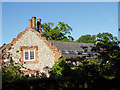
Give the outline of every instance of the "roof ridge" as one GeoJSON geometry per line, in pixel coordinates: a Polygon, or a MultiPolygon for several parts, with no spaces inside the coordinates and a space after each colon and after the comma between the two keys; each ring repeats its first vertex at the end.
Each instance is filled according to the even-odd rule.
{"type": "Polygon", "coordinates": [[[72,43],[79,44],[77,43],[82,44],[95,44],[93,43],[83,43],[77,42],[73,42],[61,41],[49,41],[52,42],[59,42],[63,43],[61,42],[68,43],[72,43]]]}

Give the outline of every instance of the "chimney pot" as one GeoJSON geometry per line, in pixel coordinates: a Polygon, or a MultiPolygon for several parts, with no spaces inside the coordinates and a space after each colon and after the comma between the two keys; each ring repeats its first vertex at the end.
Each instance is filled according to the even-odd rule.
{"type": "Polygon", "coordinates": [[[29,27],[32,28],[32,19],[29,19],[29,27]]]}
{"type": "Polygon", "coordinates": [[[41,19],[39,17],[37,20],[37,30],[41,33],[42,32],[41,29],[41,19]]]}
{"type": "Polygon", "coordinates": [[[32,17],[32,28],[35,29],[36,29],[36,17],[32,17]]]}

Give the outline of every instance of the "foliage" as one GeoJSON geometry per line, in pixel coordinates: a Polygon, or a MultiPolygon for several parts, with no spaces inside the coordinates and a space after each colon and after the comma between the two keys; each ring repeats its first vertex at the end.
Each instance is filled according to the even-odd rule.
{"type": "Polygon", "coordinates": [[[78,90],[81,89],[85,89],[87,88],[89,90],[97,90],[95,89],[100,90],[118,90],[120,89],[119,82],[120,84],[120,80],[119,80],[120,78],[110,80],[111,79],[106,79],[101,77],[93,79],[92,81],[91,78],[91,77],[86,78],[88,79],[84,84],[84,79],[78,79],[68,78],[64,77],[66,78],[45,78],[33,79],[25,80],[21,80],[17,82],[7,83],[2,83],[3,86],[2,87],[3,90],[21,90],[19,89],[28,90],[42,90],[40,89],[44,90],[42,89],[47,90],[62,90],[69,89],[73,88],[78,90]]]}
{"type": "Polygon", "coordinates": [[[22,78],[22,75],[20,74],[22,74],[20,70],[20,67],[18,66],[14,66],[13,62],[11,61],[10,60],[10,65],[8,66],[4,66],[2,69],[2,75],[3,81],[7,82],[11,82],[16,80],[22,78]]]}
{"type": "Polygon", "coordinates": [[[41,26],[43,31],[43,35],[45,36],[47,40],[63,41],[72,41],[75,39],[71,36],[69,36],[67,35],[71,34],[72,29],[69,25],[64,23],[65,22],[58,22],[58,25],[57,26],[53,26],[55,25],[51,22],[47,23],[43,23],[41,26]]]}
{"type": "Polygon", "coordinates": [[[95,40],[102,42],[100,43],[105,44],[105,41],[107,43],[116,44],[117,41],[118,43],[117,37],[113,36],[112,34],[107,32],[102,32],[104,33],[98,33],[97,35],[93,35],[87,34],[88,35],[83,35],[77,40],[76,41],[76,42],[85,43],[94,43],[97,41],[95,40]]]}
{"type": "Polygon", "coordinates": [[[56,77],[54,78],[59,77],[64,77],[69,76],[71,68],[70,70],[70,68],[69,63],[68,65],[65,61],[65,57],[63,55],[53,66],[51,70],[50,75],[52,77],[56,77]]]}
{"type": "Polygon", "coordinates": [[[116,57],[117,55],[118,57],[119,50],[118,41],[117,37],[116,37],[109,33],[99,33],[97,36],[97,41],[99,41],[99,43],[97,43],[96,48],[97,50],[98,48],[99,52],[103,58],[101,58],[105,60],[105,62],[109,60],[115,59],[116,57]]]}
{"type": "Polygon", "coordinates": [[[86,59],[88,60],[83,60],[89,62],[89,64],[96,65],[98,65],[98,67],[101,63],[102,62],[98,59],[86,59]]]}
{"type": "MultiPolygon", "coordinates": [[[[118,45],[118,41],[116,37],[109,33],[100,33],[95,36],[96,44],[96,45],[97,46],[93,47],[92,52],[96,52],[98,54],[98,58],[96,59],[75,58],[70,59],[70,63],[66,63],[66,61],[65,57],[61,57],[53,66],[50,73],[50,78],[33,79],[25,80],[20,80],[20,82],[16,82],[9,84],[4,83],[4,85],[3,86],[8,88],[8,86],[13,89],[14,88],[15,88],[15,90],[19,88],[30,89],[30,88],[35,89],[57,89],[61,89],[74,88],[78,89],[83,88],[83,89],[87,88],[92,90],[97,89],[114,90],[118,90],[120,89],[119,84],[120,80],[120,49],[118,45]],[[19,87],[15,87],[16,85],[19,87]],[[79,62],[79,64],[76,63],[79,62]],[[75,64],[72,63],[74,62],[75,64]]],[[[19,70],[19,68],[16,70],[15,66],[11,66],[11,69],[5,68],[3,70],[3,77],[7,76],[6,77],[8,81],[8,77],[13,79],[13,77],[15,77],[13,81],[20,76],[13,71],[15,71],[19,70]],[[10,73],[5,73],[5,72],[9,72],[10,73]]],[[[59,38],[54,39],[54,34],[53,30],[49,31],[51,28],[53,24],[51,23],[50,22],[48,26],[46,23],[46,26],[44,30],[46,30],[44,33],[48,39],[59,40],[59,38]],[[49,37],[48,33],[51,33],[52,31],[52,33],[49,37]],[[49,32],[46,34],[47,30],[49,32]],[[53,37],[51,36],[52,35],[53,35],[53,37]]],[[[70,39],[68,39],[65,35],[63,40],[62,38],[61,41],[69,41],[70,39]]],[[[66,34],[61,31],[60,31],[64,35],[66,34]]],[[[58,32],[56,31],[55,33],[59,33],[59,31],[58,32]]],[[[71,40],[72,42],[72,37],[71,38],[70,36],[71,40]]]]}
{"type": "Polygon", "coordinates": [[[99,41],[103,44],[109,43],[118,44],[115,42],[119,42],[118,41],[117,37],[113,36],[112,34],[107,32],[105,32],[97,34],[96,39],[97,37],[97,41],[99,41]]]}
{"type": "Polygon", "coordinates": [[[86,34],[88,35],[83,35],[75,42],[86,43],[95,43],[95,35],[86,34]]]}
{"type": "Polygon", "coordinates": [[[116,37],[109,33],[99,33],[99,35],[98,33],[96,37],[97,41],[95,49],[94,47],[93,50],[94,51],[100,54],[99,57],[99,58],[101,61],[101,66],[102,70],[101,72],[106,75],[113,75],[117,72],[119,71],[117,70],[120,62],[120,58],[119,53],[120,55],[120,49],[118,45],[118,41],[117,37],[116,37]]]}

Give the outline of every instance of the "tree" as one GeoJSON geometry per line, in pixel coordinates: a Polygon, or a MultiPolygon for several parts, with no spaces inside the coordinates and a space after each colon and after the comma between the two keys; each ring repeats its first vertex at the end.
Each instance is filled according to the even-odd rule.
{"type": "Polygon", "coordinates": [[[115,58],[116,55],[118,55],[118,51],[119,47],[118,45],[118,41],[117,37],[114,36],[110,33],[100,33],[98,34],[97,34],[96,38],[97,42],[96,40],[97,44],[97,49],[98,47],[100,52],[98,53],[102,54],[102,57],[104,55],[105,56],[104,59],[106,60],[105,58],[106,56],[108,60],[108,56],[110,60],[111,59],[115,58]]]}
{"type": "Polygon", "coordinates": [[[68,36],[68,37],[70,41],[74,41],[74,38],[72,36],[68,36]]]}
{"type": "Polygon", "coordinates": [[[51,70],[50,75],[52,77],[58,78],[59,77],[68,77],[70,75],[71,69],[68,63],[65,62],[65,57],[63,55],[53,66],[51,70]]]}
{"type": "Polygon", "coordinates": [[[75,42],[86,43],[95,43],[95,35],[91,35],[87,34],[88,35],[83,35],[75,42]]]}
{"type": "Polygon", "coordinates": [[[47,23],[43,23],[42,26],[43,34],[46,38],[48,40],[62,41],[73,41],[74,40],[72,36],[68,36],[67,38],[67,35],[71,34],[72,29],[69,25],[64,23],[65,22],[58,22],[58,25],[57,26],[53,26],[55,25],[51,22],[47,23]]]}
{"type": "Polygon", "coordinates": [[[43,34],[46,38],[47,40],[51,39],[50,31],[54,25],[54,24],[50,22],[48,23],[44,23],[41,25],[42,31],[43,29],[43,34]]]}
{"type": "Polygon", "coordinates": [[[113,36],[111,33],[107,33],[107,32],[105,33],[100,33],[96,35],[96,41],[97,39],[96,43],[97,41],[96,46],[94,49],[94,51],[95,51],[101,55],[99,55],[99,59],[100,59],[102,64],[101,65],[103,66],[101,66],[104,73],[108,74],[106,75],[110,74],[112,75],[117,72],[119,71],[117,70],[119,65],[120,65],[120,55],[119,57],[120,53],[120,49],[118,45],[118,41],[117,37],[113,36]]]}

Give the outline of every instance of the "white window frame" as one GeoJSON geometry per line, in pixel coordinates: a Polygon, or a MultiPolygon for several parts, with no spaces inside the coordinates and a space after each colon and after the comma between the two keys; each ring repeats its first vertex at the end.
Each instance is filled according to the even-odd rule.
{"type": "Polygon", "coordinates": [[[36,73],[32,73],[30,75],[29,73],[29,77],[32,77],[32,74],[33,74],[36,79],[36,73]]]}
{"type": "Polygon", "coordinates": [[[36,73],[32,73],[30,74],[24,74],[24,76],[29,75],[27,76],[32,77],[32,74],[34,74],[35,79],[37,74],[36,73]]]}
{"type": "Polygon", "coordinates": [[[35,50],[23,50],[23,60],[25,61],[34,61],[35,59],[35,50]],[[30,59],[30,51],[34,51],[34,59],[30,59]],[[29,55],[28,60],[25,59],[25,52],[28,52],[28,57],[29,55]]]}

